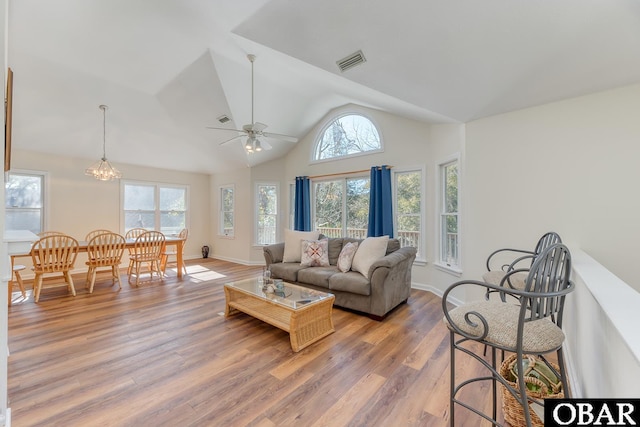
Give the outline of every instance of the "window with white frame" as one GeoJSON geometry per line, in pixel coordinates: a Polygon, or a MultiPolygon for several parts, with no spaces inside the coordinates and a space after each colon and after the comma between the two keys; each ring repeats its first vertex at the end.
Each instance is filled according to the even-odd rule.
{"type": "Polygon", "coordinates": [[[316,141],[313,156],[313,161],[320,161],[339,157],[343,157],[372,152],[381,151],[382,145],[379,131],[372,121],[368,118],[360,114],[352,113],[347,113],[339,116],[327,123],[320,132],[316,141]]]}
{"type": "Polygon", "coordinates": [[[407,246],[412,246],[417,248],[417,254],[416,259],[425,260],[423,223],[424,225],[423,169],[413,170],[398,171],[394,172],[395,231],[402,247],[407,246]]]}
{"type": "Polygon", "coordinates": [[[294,229],[295,219],[295,204],[296,190],[296,186],[295,182],[289,184],[289,228],[293,230],[294,229]]]}
{"type": "Polygon", "coordinates": [[[150,230],[156,230],[168,235],[177,234],[184,228],[188,228],[188,186],[152,183],[134,182],[128,181],[123,183],[123,202],[124,232],[134,228],[144,228],[150,230]]]}
{"type": "Polygon", "coordinates": [[[36,234],[44,231],[45,225],[45,173],[41,172],[9,172],[5,185],[5,230],[28,230],[36,234]]]}
{"type": "Polygon", "coordinates": [[[255,240],[257,245],[265,245],[272,244],[277,242],[278,232],[277,226],[278,222],[278,185],[271,183],[258,183],[256,186],[255,198],[256,196],[256,233],[255,240]]]}
{"type": "Polygon", "coordinates": [[[460,266],[459,247],[460,242],[459,227],[459,207],[458,203],[459,185],[459,162],[458,159],[439,165],[440,177],[440,233],[440,245],[439,263],[447,267],[454,269],[459,270],[460,266]]]}
{"type": "Polygon", "coordinates": [[[369,176],[356,177],[314,182],[313,189],[315,203],[314,216],[314,229],[329,237],[342,237],[365,238],[367,234],[369,204],[370,180],[369,176]]]}
{"type": "Polygon", "coordinates": [[[224,236],[233,237],[234,235],[234,185],[229,185],[220,187],[220,216],[219,214],[220,224],[219,233],[224,236]]]}

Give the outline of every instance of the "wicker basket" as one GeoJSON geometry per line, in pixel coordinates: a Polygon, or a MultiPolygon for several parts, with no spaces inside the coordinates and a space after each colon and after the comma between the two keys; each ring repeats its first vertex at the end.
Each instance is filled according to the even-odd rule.
{"type": "MultiPolygon", "coordinates": [[[[505,386],[501,384],[504,419],[511,425],[515,427],[526,426],[526,423],[522,406],[505,386]]],[[[535,384],[541,387],[541,392],[527,390],[527,396],[538,399],[553,398],[564,398],[564,393],[561,389],[557,392],[549,391],[545,384],[541,381],[532,377],[525,377],[525,382],[535,384]]],[[[509,380],[514,377],[511,372],[514,364],[516,363],[517,355],[513,354],[504,360],[500,368],[500,375],[517,391],[519,388],[517,382],[509,380]]],[[[544,424],[533,410],[530,403],[529,408],[532,426],[539,427],[544,427],[544,424]]],[[[559,371],[559,367],[555,364],[551,363],[553,368],[559,371]]]]}

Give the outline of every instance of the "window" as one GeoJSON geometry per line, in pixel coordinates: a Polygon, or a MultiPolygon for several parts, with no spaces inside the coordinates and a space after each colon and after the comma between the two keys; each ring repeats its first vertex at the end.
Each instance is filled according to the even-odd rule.
{"type": "Polygon", "coordinates": [[[417,259],[424,260],[425,256],[423,237],[423,214],[424,210],[423,203],[423,174],[422,170],[409,170],[405,171],[399,171],[394,173],[395,183],[394,187],[395,215],[395,225],[396,235],[399,240],[402,247],[407,246],[413,246],[417,248],[417,259]]]}
{"type": "Polygon", "coordinates": [[[182,228],[188,228],[187,223],[187,186],[146,183],[123,182],[123,198],[124,232],[134,228],[142,228],[160,231],[165,234],[178,234],[182,228]]]}
{"type": "Polygon", "coordinates": [[[440,185],[441,189],[440,212],[440,257],[439,262],[444,266],[458,270],[460,266],[459,251],[459,223],[458,200],[459,187],[458,160],[456,160],[440,165],[440,185]]]}
{"type": "Polygon", "coordinates": [[[277,229],[278,219],[277,215],[278,209],[278,186],[275,184],[256,184],[256,244],[261,245],[266,245],[276,243],[278,234],[277,229]]]}
{"type": "Polygon", "coordinates": [[[329,237],[340,237],[344,236],[356,238],[365,238],[367,234],[369,203],[370,177],[357,177],[337,180],[313,182],[315,204],[314,221],[314,228],[329,237]]]}
{"type": "Polygon", "coordinates": [[[219,234],[230,237],[234,236],[234,186],[224,186],[220,188],[220,225],[219,234]]]}
{"type": "Polygon", "coordinates": [[[44,206],[44,180],[45,176],[44,173],[36,173],[32,172],[28,173],[10,172],[5,183],[5,230],[28,230],[36,234],[40,233],[45,229],[44,222],[45,217],[44,206]]]}
{"type": "Polygon", "coordinates": [[[380,136],[378,130],[371,120],[359,114],[344,114],[329,122],[321,131],[316,142],[312,160],[323,160],[360,154],[375,151],[381,151],[382,147],[380,136]]]}

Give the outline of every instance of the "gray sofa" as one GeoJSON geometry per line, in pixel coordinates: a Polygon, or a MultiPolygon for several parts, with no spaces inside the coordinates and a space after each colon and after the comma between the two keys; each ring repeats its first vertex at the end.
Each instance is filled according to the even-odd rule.
{"type": "Polygon", "coordinates": [[[337,266],[337,260],[343,245],[349,242],[358,242],[362,240],[349,238],[329,238],[328,252],[330,267],[304,267],[294,262],[283,263],[284,243],[268,245],[264,247],[264,255],[267,267],[271,272],[273,278],[280,278],[287,282],[334,294],[336,306],[366,313],[373,319],[382,320],[389,311],[407,300],[410,294],[412,265],[416,255],[416,247],[401,247],[398,239],[389,239],[386,255],[373,263],[369,270],[368,278],[356,271],[341,272],[337,266]]]}

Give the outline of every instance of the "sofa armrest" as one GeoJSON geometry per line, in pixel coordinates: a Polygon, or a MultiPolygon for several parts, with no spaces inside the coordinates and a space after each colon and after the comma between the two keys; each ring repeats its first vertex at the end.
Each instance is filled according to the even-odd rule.
{"type": "Polygon", "coordinates": [[[378,260],[370,267],[369,274],[371,285],[371,314],[378,316],[383,316],[389,311],[396,306],[409,298],[411,290],[411,276],[413,263],[415,259],[417,251],[416,247],[403,247],[393,252],[378,260]]]}
{"type": "Polygon", "coordinates": [[[267,269],[272,263],[279,263],[283,261],[284,249],[284,242],[263,246],[263,253],[265,260],[267,269]]]}

